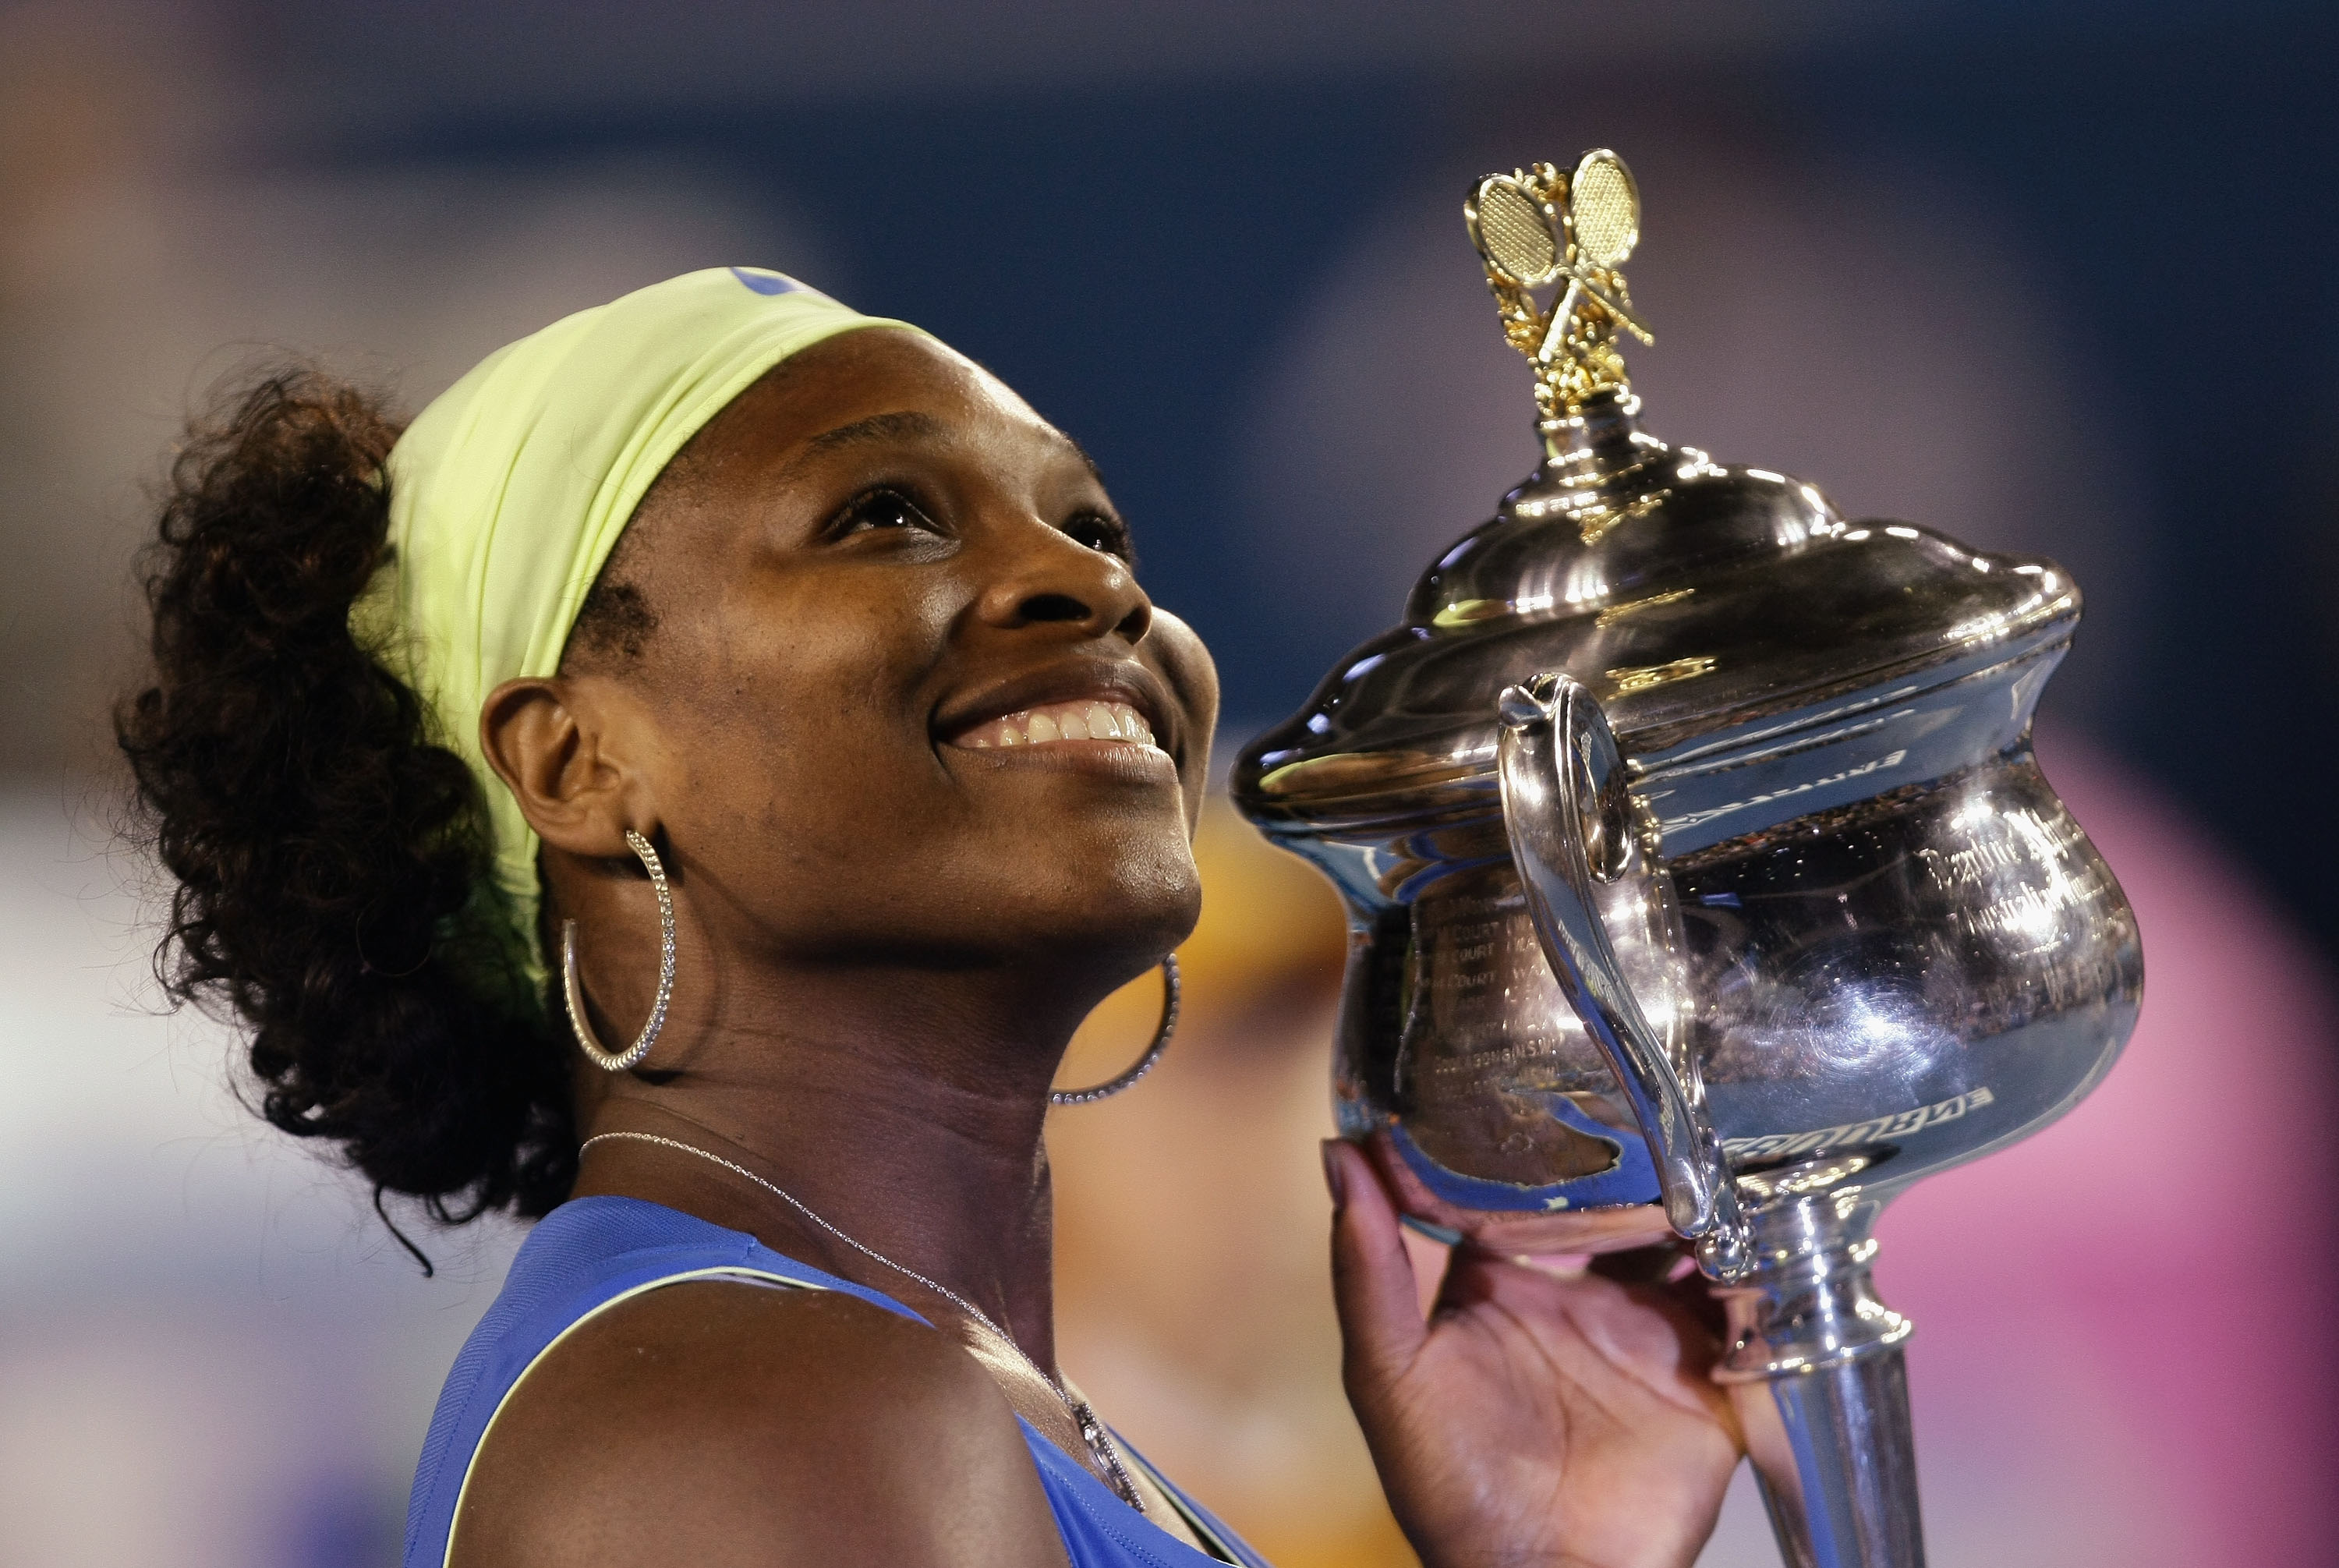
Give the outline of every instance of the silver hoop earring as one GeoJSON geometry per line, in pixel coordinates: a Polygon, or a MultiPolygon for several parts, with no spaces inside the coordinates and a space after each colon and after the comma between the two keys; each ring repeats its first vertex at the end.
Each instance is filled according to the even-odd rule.
{"type": "Polygon", "coordinates": [[[1114,1096],[1133,1086],[1153,1068],[1167,1048],[1177,1024],[1180,1005],[1180,979],[1176,958],[1166,955],[1160,965],[1164,980],[1164,995],[1161,1017],[1153,1039],[1141,1057],[1132,1066],[1115,1078],[1087,1089],[1071,1091],[1051,1091],[1050,1104],[1059,1107],[1090,1104],[1114,1096]]]}
{"type": "Polygon", "coordinates": [[[646,1056],[659,1034],[667,1013],[676,966],[676,926],[671,892],[657,853],[646,837],[629,828],[624,837],[646,870],[659,906],[661,949],[658,983],[650,1015],[634,1042],[623,1052],[611,1052],[602,1046],[587,1020],[577,955],[577,922],[565,919],[562,929],[562,966],[567,1009],[572,1030],[581,1050],[592,1064],[612,1072],[631,1069],[646,1056]]]}

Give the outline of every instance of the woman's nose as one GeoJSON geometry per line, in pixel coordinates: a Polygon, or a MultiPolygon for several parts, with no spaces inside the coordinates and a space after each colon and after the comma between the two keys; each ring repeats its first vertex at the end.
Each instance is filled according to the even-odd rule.
{"type": "Polygon", "coordinates": [[[1079,632],[1084,639],[1117,634],[1132,645],[1141,642],[1150,626],[1151,606],[1123,558],[1082,544],[1051,526],[1038,525],[1027,536],[1014,561],[983,591],[977,610],[983,622],[1005,630],[1051,624],[1079,632]]]}

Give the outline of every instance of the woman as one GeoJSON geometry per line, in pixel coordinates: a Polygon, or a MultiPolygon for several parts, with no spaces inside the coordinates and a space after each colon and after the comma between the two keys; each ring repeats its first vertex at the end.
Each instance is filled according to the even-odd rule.
{"type": "MultiPolygon", "coordinates": [[[[170,950],[178,994],[225,996],[243,1018],[270,1119],[340,1143],[381,1191],[414,1194],[450,1223],[503,1206],[542,1219],[449,1379],[417,1474],[408,1564],[1148,1563],[1255,1560],[1098,1420],[1052,1359],[1046,1111],[1058,1058],[1094,1003],[1167,955],[1197,919],[1199,892],[1189,848],[1215,715],[1215,674],[1196,636],[1136,586],[1129,533],[1081,450],[981,368],[906,325],[864,317],[776,273],[721,268],[673,280],[558,323],[492,356],[401,432],[358,394],[307,376],[265,381],[179,459],[153,587],[158,676],[121,722],[163,859],[180,880],[170,950]]],[[[1712,1341],[1668,1287],[1551,1273],[1458,1251],[1426,1323],[1389,1198],[1355,1149],[1326,1149],[1347,1388],[1398,1519],[1428,1563],[1688,1563],[1712,1524],[1738,1442],[1706,1374],[1712,1341]]]]}

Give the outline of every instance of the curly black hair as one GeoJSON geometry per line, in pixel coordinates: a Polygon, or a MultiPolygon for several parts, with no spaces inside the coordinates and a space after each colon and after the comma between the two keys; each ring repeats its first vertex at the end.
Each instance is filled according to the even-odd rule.
{"type": "Polygon", "coordinates": [[[539,1217],[567,1196],[577,1164],[567,1058],[541,1003],[478,955],[507,951],[487,926],[489,846],[479,786],[462,759],[432,741],[425,705],[351,636],[350,608],[385,557],[390,499],[381,467],[402,426],[378,397],[306,368],[274,370],[232,392],[191,430],[166,483],[149,574],[153,677],[116,712],[116,735],[135,774],[139,823],[176,883],[156,971],[174,1001],[227,1004],[242,1020],[260,1113],[286,1133],[336,1141],[375,1190],[415,1196],[439,1222],[458,1225],[495,1208],[539,1217]]]}

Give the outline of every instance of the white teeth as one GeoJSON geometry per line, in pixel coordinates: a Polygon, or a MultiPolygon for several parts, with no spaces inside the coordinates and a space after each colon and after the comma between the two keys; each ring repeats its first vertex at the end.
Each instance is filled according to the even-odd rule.
{"type": "Polygon", "coordinates": [[[952,743],[971,750],[1086,740],[1154,745],[1154,738],[1149,724],[1133,707],[1124,703],[1082,699],[1021,711],[979,725],[952,743]]]}

